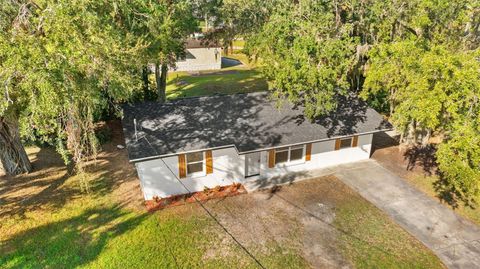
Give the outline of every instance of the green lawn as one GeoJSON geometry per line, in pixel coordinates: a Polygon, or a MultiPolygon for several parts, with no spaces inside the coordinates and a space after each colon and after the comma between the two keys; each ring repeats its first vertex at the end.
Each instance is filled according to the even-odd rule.
{"type": "MultiPolygon", "coordinates": [[[[141,194],[133,166],[127,162],[126,154],[115,149],[117,141],[105,146],[106,150],[98,157],[97,164],[89,169],[92,188],[90,194],[80,193],[78,186],[78,177],[70,176],[52,149],[27,148],[29,155],[38,170],[28,175],[23,175],[12,179],[0,176],[0,268],[212,268],[257,268],[253,260],[198,206],[194,204],[172,208],[153,213],[147,213],[141,202],[141,194]]],[[[304,259],[287,246],[280,248],[274,246],[265,250],[251,249],[267,268],[292,267],[305,267],[304,259]]]]}
{"type": "Polygon", "coordinates": [[[179,72],[171,73],[168,79],[167,90],[167,99],[173,99],[183,97],[201,96],[205,95],[243,93],[259,91],[263,91],[268,89],[267,83],[256,70],[229,70],[210,73],[204,73],[200,75],[190,75],[184,72],[179,72]]]}
{"type": "Polygon", "coordinates": [[[268,90],[268,84],[257,69],[255,64],[249,62],[247,56],[240,53],[237,53],[226,56],[241,61],[244,65],[225,68],[215,71],[202,71],[198,73],[176,72],[169,72],[167,82],[167,98],[172,99],[185,97],[200,96],[216,94],[223,94],[244,93],[268,90]]]}
{"type": "Polygon", "coordinates": [[[352,199],[339,205],[336,211],[337,215],[334,223],[340,230],[347,232],[340,235],[340,248],[346,257],[353,263],[356,268],[442,268],[443,266],[437,257],[418,241],[392,221],[387,215],[370,203],[363,199],[352,199]]]}
{"type": "Polygon", "coordinates": [[[234,40],[233,42],[233,46],[236,47],[243,48],[245,45],[245,41],[243,40],[234,40]]]}
{"type": "MultiPolygon", "coordinates": [[[[114,146],[120,141],[114,141],[104,146],[94,166],[89,169],[92,188],[89,194],[80,193],[78,186],[78,177],[69,175],[53,149],[28,148],[28,152],[37,171],[11,179],[0,177],[0,252],[0,268],[227,268],[258,268],[254,261],[196,204],[175,207],[148,214],[141,203],[141,192],[134,168],[128,161],[124,150],[120,151],[114,146]]],[[[336,216],[334,224],[339,230],[346,231],[345,236],[340,236],[336,249],[358,268],[438,268],[442,265],[433,254],[394,223],[378,209],[361,198],[358,194],[321,188],[314,190],[314,197],[325,197],[334,193],[331,201],[342,200],[335,205],[336,216]],[[327,193],[319,196],[317,192],[327,193]]],[[[241,240],[266,268],[308,268],[309,264],[304,257],[302,232],[294,232],[301,228],[302,218],[290,219],[286,211],[278,214],[287,216],[285,222],[294,221],[289,241],[281,243],[274,239],[264,244],[258,244],[254,238],[245,237],[241,240]]],[[[251,196],[241,195],[225,201],[213,201],[214,205],[225,209],[224,214],[231,214],[237,209],[239,217],[252,211],[248,206],[251,196]],[[238,201],[235,206],[228,206],[229,202],[238,201]]],[[[268,228],[272,221],[271,216],[264,216],[268,228]]],[[[242,226],[235,222],[231,228],[242,226]]],[[[296,196],[303,197],[301,193],[293,192],[296,196]]],[[[277,210],[289,210],[283,206],[277,210]]],[[[264,200],[267,207],[270,200],[264,200]]]]}

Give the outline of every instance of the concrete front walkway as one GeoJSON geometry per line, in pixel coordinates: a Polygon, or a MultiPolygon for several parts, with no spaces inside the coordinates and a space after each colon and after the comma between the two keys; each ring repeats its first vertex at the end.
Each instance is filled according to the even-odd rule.
{"type": "Polygon", "coordinates": [[[366,199],[388,214],[391,218],[428,247],[450,268],[480,268],[480,228],[456,214],[451,210],[426,195],[373,160],[365,161],[342,165],[330,168],[285,176],[268,180],[252,180],[244,184],[248,191],[271,187],[278,184],[286,184],[296,181],[324,175],[334,175],[359,193],[366,199]]]}

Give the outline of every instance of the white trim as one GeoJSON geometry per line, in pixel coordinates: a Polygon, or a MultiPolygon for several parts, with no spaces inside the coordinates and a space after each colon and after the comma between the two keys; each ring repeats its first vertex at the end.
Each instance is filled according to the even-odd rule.
{"type": "Polygon", "coordinates": [[[155,155],[153,156],[129,160],[130,163],[134,163],[156,159],[179,155],[193,152],[197,152],[211,150],[215,150],[227,148],[235,148],[235,149],[239,155],[242,155],[255,152],[267,151],[275,148],[291,146],[306,144],[310,143],[314,143],[333,140],[341,138],[349,137],[354,136],[359,136],[371,134],[388,131],[390,131],[393,129],[380,129],[382,130],[370,131],[371,132],[358,133],[350,135],[339,136],[302,142],[284,145],[279,145],[274,147],[270,147],[259,149],[248,151],[240,152],[234,144],[226,145],[217,147],[213,147],[195,150],[179,152],[160,155],[155,155]]]}
{"type": "MultiPolygon", "coordinates": [[[[202,165],[202,171],[198,172],[190,173],[188,173],[188,160],[187,155],[188,153],[185,154],[185,161],[186,177],[184,178],[191,179],[207,176],[206,169],[206,151],[203,151],[202,154],[203,154],[202,165]]],[[[194,165],[194,163],[198,163],[201,161],[195,161],[197,162],[192,162],[194,165]]],[[[193,152],[188,152],[191,153],[195,153],[193,152]]]]}
{"type": "MultiPolygon", "coordinates": [[[[288,160],[286,162],[278,163],[279,164],[275,163],[275,164],[274,168],[278,168],[290,166],[294,165],[303,164],[307,161],[305,161],[306,149],[306,144],[303,144],[302,147],[302,158],[297,160],[291,161],[291,148],[296,146],[291,146],[287,147],[288,156],[288,160]]],[[[274,155],[275,153],[275,159],[274,161],[276,162],[276,155],[277,151],[275,149],[274,155]]],[[[300,145],[295,145],[298,146],[300,145]]]]}

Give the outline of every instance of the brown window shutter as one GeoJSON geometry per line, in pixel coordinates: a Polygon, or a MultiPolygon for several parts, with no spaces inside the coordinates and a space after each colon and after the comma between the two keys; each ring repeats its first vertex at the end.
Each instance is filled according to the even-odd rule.
{"type": "Polygon", "coordinates": [[[341,141],[340,139],[336,139],[335,146],[335,150],[339,150],[340,149],[341,141]]]}
{"type": "Polygon", "coordinates": [[[352,147],[357,147],[358,145],[358,136],[354,136],[352,140],[353,140],[352,143],[352,147]]]}
{"type": "Polygon", "coordinates": [[[205,152],[206,158],[206,174],[210,174],[213,173],[213,163],[212,152],[213,151],[209,150],[205,152]]]}
{"type": "Polygon", "coordinates": [[[312,143],[308,143],[307,145],[306,143],[306,152],[305,159],[306,161],[310,161],[311,159],[311,153],[312,147],[312,143]]]}
{"type": "Polygon", "coordinates": [[[273,168],[275,165],[275,150],[273,149],[271,150],[269,150],[269,155],[268,166],[269,168],[273,168]]]}
{"type": "Polygon", "coordinates": [[[179,176],[181,178],[185,178],[186,176],[186,158],[185,154],[180,154],[179,156],[178,154],[178,158],[179,176]]]}

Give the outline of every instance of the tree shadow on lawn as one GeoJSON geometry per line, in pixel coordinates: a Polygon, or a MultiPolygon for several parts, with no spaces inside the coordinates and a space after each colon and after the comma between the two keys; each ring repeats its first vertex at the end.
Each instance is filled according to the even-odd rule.
{"type": "Polygon", "coordinates": [[[462,204],[475,210],[476,205],[470,201],[460,199],[460,195],[447,181],[442,175],[438,168],[436,161],[436,145],[432,144],[423,147],[420,145],[403,150],[399,148],[398,137],[393,138],[385,133],[382,132],[373,134],[372,157],[387,168],[403,178],[418,178],[425,181],[419,184],[428,185],[426,192],[433,192],[432,196],[434,196],[454,209],[456,209],[462,204]],[[435,178],[433,182],[431,177],[435,178]]]}
{"type": "MultiPolygon", "coordinates": [[[[24,218],[27,212],[43,209],[55,210],[63,207],[68,202],[85,195],[79,187],[78,176],[74,175],[72,167],[66,166],[58,153],[53,148],[43,147],[37,152],[32,153],[29,157],[33,161],[35,170],[31,173],[13,177],[7,176],[0,176],[0,218],[18,216],[24,218]]],[[[124,144],[120,121],[113,121],[115,135],[112,141],[104,145],[95,161],[88,162],[87,169],[90,185],[90,195],[97,197],[102,197],[116,190],[120,190],[120,194],[116,195],[124,205],[142,200],[141,193],[134,167],[128,161],[126,149],[118,150],[115,144],[124,144]]]]}
{"type": "Polygon", "coordinates": [[[259,72],[255,70],[231,70],[227,71],[221,71],[214,73],[209,73],[192,76],[182,77],[175,78],[168,82],[167,88],[175,86],[175,88],[167,91],[167,98],[172,99],[196,96],[200,96],[218,94],[246,93],[258,91],[264,91],[268,90],[268,85],[266,80],[261,77],[259,72]],[[180,81],[183,84],[179,85],[180,81]]]}
{"type": "Polygon", "coordinates": [[[404,158],[407,163],[407,170],[410,171],[421,168],[424,178],[428,176],[433,176],[437,179],[433,183],[433,188],[436,194],[437,198],[446,203],[454,209],[459,209],[460,203],[475,210],[475,204],[473,200],[463,199],[461,195],[446,179],[438,168],[438,165],[436,161],[436,152],[437,148],[435,144],[430,144],[426,146],[417,145],[408,149],[404,153],[404,158]]]}
{"type": "Polygon", "coordinates": [[[110,240],[125,233],[139,225],[147,216],[147,214],[129,216],[129,214],[119,205],[114,205],[109,207],[100,207],[92,209],[88,209],[76,216],[61,221],[50,223],[17,233],[0,245],[0,251],[2,255],[0,262],[4,268],[25,268],[40,267],[44,268],[75,267],[86,264],[96,259],[110,240]]]}

